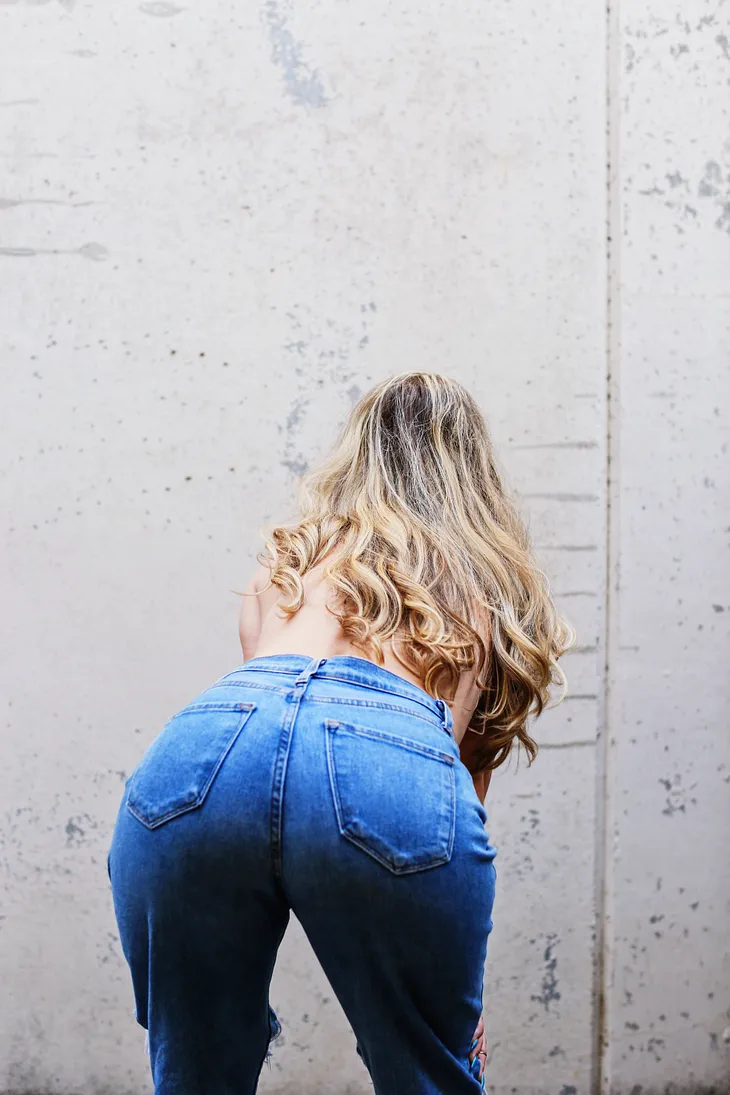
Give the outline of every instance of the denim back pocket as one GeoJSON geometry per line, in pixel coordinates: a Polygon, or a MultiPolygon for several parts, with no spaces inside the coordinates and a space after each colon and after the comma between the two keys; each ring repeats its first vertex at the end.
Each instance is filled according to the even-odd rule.
{"type": "Polygon", "coordinates": [[[330,781],[339,831],[343,836],[395,874],[413,873],[447,863],[453,852],[456,813],[454,759],[450,754],[424,744],[386,732],[327,718],[327,757],[330,781]]]}
{"type": "Polygon", "coordinates": [[[127,800],[128,809],[138,820],[151,829],[202,805],[222,764],[255,707],[253,703],[213,702],[191,704],[169,720],[162,731],[150,745],[130,778],[127,800]]]}

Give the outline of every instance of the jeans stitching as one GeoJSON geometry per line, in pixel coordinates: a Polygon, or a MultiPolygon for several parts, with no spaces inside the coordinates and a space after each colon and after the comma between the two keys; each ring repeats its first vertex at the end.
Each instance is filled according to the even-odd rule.
{"type": "Polygon", "coordinates": [[[408,708],[393,704],[364,700],[359,700],[336,697],[321,697],[309,696],[310,701],[316,703],[333,703],[345,705],[391,711],[410,715],[440,729],[446,729],[440,720],[432,719],[408,708]]]}
{"type": "MultiPolygon", "coordinates": [[[[429,711],[430,709],[428,702],[409,693],[400,691],[394,688],[387,688],[377,684],[354,680],[350,678],[333,675],[328,675],[317,679],[331,681],[336,681],[357,687],[374,689],[387,695],[392,695],[418,703],[429,711]]],[[[246,672],[253,673],[257,672],[268,673],[293,677],[298,676],[295,672],[272,668],[251,666],[247,670],[244,665],[244,669],[233,672],[246,672]]],[[[427,697],[429,694],[422,690],[427,697]]]]}
{"type": "MultiPolygon", "coordinates": [[[[239,710],[241,715],[237,728],[225,745],[206,782],[196,797],[192,801],[179,804],[160,816],[153,819],[148,818],[136,807],[133,797],[135,790],[134,782],[130,781],[126,804],[130,813],[148,829],[154,829],[169,821],[202,805],[221,767],[243,730],[255,707],[254,703],[236,704],[223,708],[218,705],[202,705],[198,707],[189,707],[179,714],[202,709],[224,710],[226,711],[239,710]]],[[[138,777],[143,769],[141,762],[133,775],[138,777]]]]}
{"type": "MultiPolygon", "coordinates": [[[[348,729],[347,724],[340,723],[335,720],[326,720],[327,733],[326,740],[326,752],[329,780],[334,803],[338,827],[342,836],[377,861],[392,873],[398,875],[404,875],[419,872],[448,863],[452,858],[456,825],[455,778],[453,759],[436,751],[425,751],[421,748],[412,749],[407,745],[403,746],[406,750],[437,760],[447,761],[447,775],[450,795],[448,799],[451,821],[446,850],[436,857],[432,857],[426,862],[396,866],[361,838],[351,832],[344,820],[343,808],[333,749],[334,737],[338,729],[348,729]]],[[[363,734],[378,740],[384,738],[391,743],[405,741],[392,735],[376,733],[363,734]]]]}
{"type": "Polygon", "coordinates": [[[212,688],[220,686],[227,688],[236,687],[246,688],[246,687],[286,694],[291,690],[287,687],[240,679],[230,680],[226,681],[224,677],[223,684],[219,681],[214,684],[212,688]]]}
{"type": "Polygon", "coordinates": [[[325,719],[326,725],[331,731],[340,728],[356,737],[360,736],[387,743],[447,764],[453,768],[455,758],[434,747],[425,745],[419,742],[383,731],[368,727],[364,727],[336,719],[325,719]]]}
{"type": "Polygon", "coordinates": [[[218,711],[238,711],[252,710],[255,705],[251,702],[225,701],[206,701],[204,702],[194,702],[189,704],[170,718],[170,722],[185,714],[207,710],[218,711]]]}
{"type": "MultiPolygon", "coordinates": [[[[412,710],[411,708],[389,703],[340,697],[323,697],[308,695],[309,702],[323,704],[332,703],[391,711],[410,715],[444,731],[451,737],[454,737],[441,719],[431,718],[424,714],[412,710]]],[[[285,694],[291,690],[289,688],[245,680],[233,680],[226,683],[225,687],[251,688],[285,694]]],[[[428,706],[413,698],[412,702],[417,703],[427,711],[428,706]]],[[[397,695],[397,693],[387,693],[386,694],[397,695]]],[[[334,678],[319,678],[330,680],[334,678]]],[[[216,687],[219,683],[211,687],[216,687]]]]}

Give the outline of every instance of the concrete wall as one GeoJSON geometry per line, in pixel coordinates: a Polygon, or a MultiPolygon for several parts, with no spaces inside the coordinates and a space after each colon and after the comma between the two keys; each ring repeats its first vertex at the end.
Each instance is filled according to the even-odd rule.
{"type": "Polygon", "coordinates": [[[730,1091],[730,735],[728,731],[730,602],[728,432],[730,366],[730,8],[720,3],[637,1],[620,7],[614,27],[615,137],[612,278],[614,299],[612,537],[610,596],[609,750],[607,759],[605,1060],[609,1091],[642,1094],[671,1092],[730,1091]]]}
{"type": "MultiPolygon", "coordinates": [[[[500,773],[488,802],[500,880],[486,991],[492,1095],[633,1095],[726,1090],[730,1079],[728,960],[728,750],[727,415],[730,8],[720,0],[668,8],[654,0],[627,0],[607,17],[602,5],[467,0],[454,6],[373,0],[367,5],[291,0],[94,6],[82,0],[0,2],[0,337],[3,341],[2,494],[7,515],[2,590],[2,694],[7,706],[0,771],[0,1093],[125,1095],[150,1088],[112,915],[104,861],[124,778],[170,713],[238,660],[235,596],[260,545],[257,528],[288,511],[298,474],[324,451],[355,397],[380,376],[412,366],[448,370],[468,383],[486,410],[511,480],[522,496],[562,605],[579,630],[579,646],[566,660],[572,695],[538,727],[544,749],[533,769],[500,773]]],[[[286,1032],[260,1088],[272,1094],[366,1095],[371,1089],[344,1018],[295,923],[284,944],[271,996],[286,1032]]]]}

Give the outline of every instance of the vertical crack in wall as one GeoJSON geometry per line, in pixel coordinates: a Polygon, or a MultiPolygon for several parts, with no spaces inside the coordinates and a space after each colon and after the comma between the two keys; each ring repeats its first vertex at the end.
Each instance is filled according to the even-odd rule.
{"type": "Polygon", "coordinates": [[[603,676],[599,730],[601,747],[598,755],[596,829],[596,934],[594,976],[594,1049],[591,1087],[595,1095],[610,1095],[610,992],[614,956],[612,907],[614,888],[613,748],[611,735],[615,733],[612,676],[618,642],[619,578],[619,491],[620,275],[621,208],[620,179],[620,0],[607,0],[605,28],[606,40],[606,96],[605,100],[606,158],[606,278],[605,447],[605,564],[603,618],[599,663],[603,676]]]}

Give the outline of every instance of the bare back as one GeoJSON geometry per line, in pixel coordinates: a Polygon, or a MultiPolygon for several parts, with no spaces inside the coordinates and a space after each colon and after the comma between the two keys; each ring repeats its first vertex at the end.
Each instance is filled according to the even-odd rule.
{"type": "MultiPolygon", "coordinates": [[[[244,597],[241,611],[240,630],[244,659],[279,654],[303,654],[313,657],[330,657],[344,655],[367,658],[362,649],[353,645],[343,631],[334,611],[336,592],[322,575],[322,562],[304,576],[305,601],[297,612],[288,618],[277,609],[280,592],[275,586],[265,589],[268,582],[268,570],[260,566],[248,589],[249,593],[259,588],[265,590],[254,597],[244,597]]],[[[463,674],[450,708],[453,716],[455,741],[460,744],[479,697],[479,692],[474,683],[474,675],[472,671],[463,674]]],[[[397,659],[392,642],[385,643],[384,668],[422,688],[424,683],[397,659]]]]}

